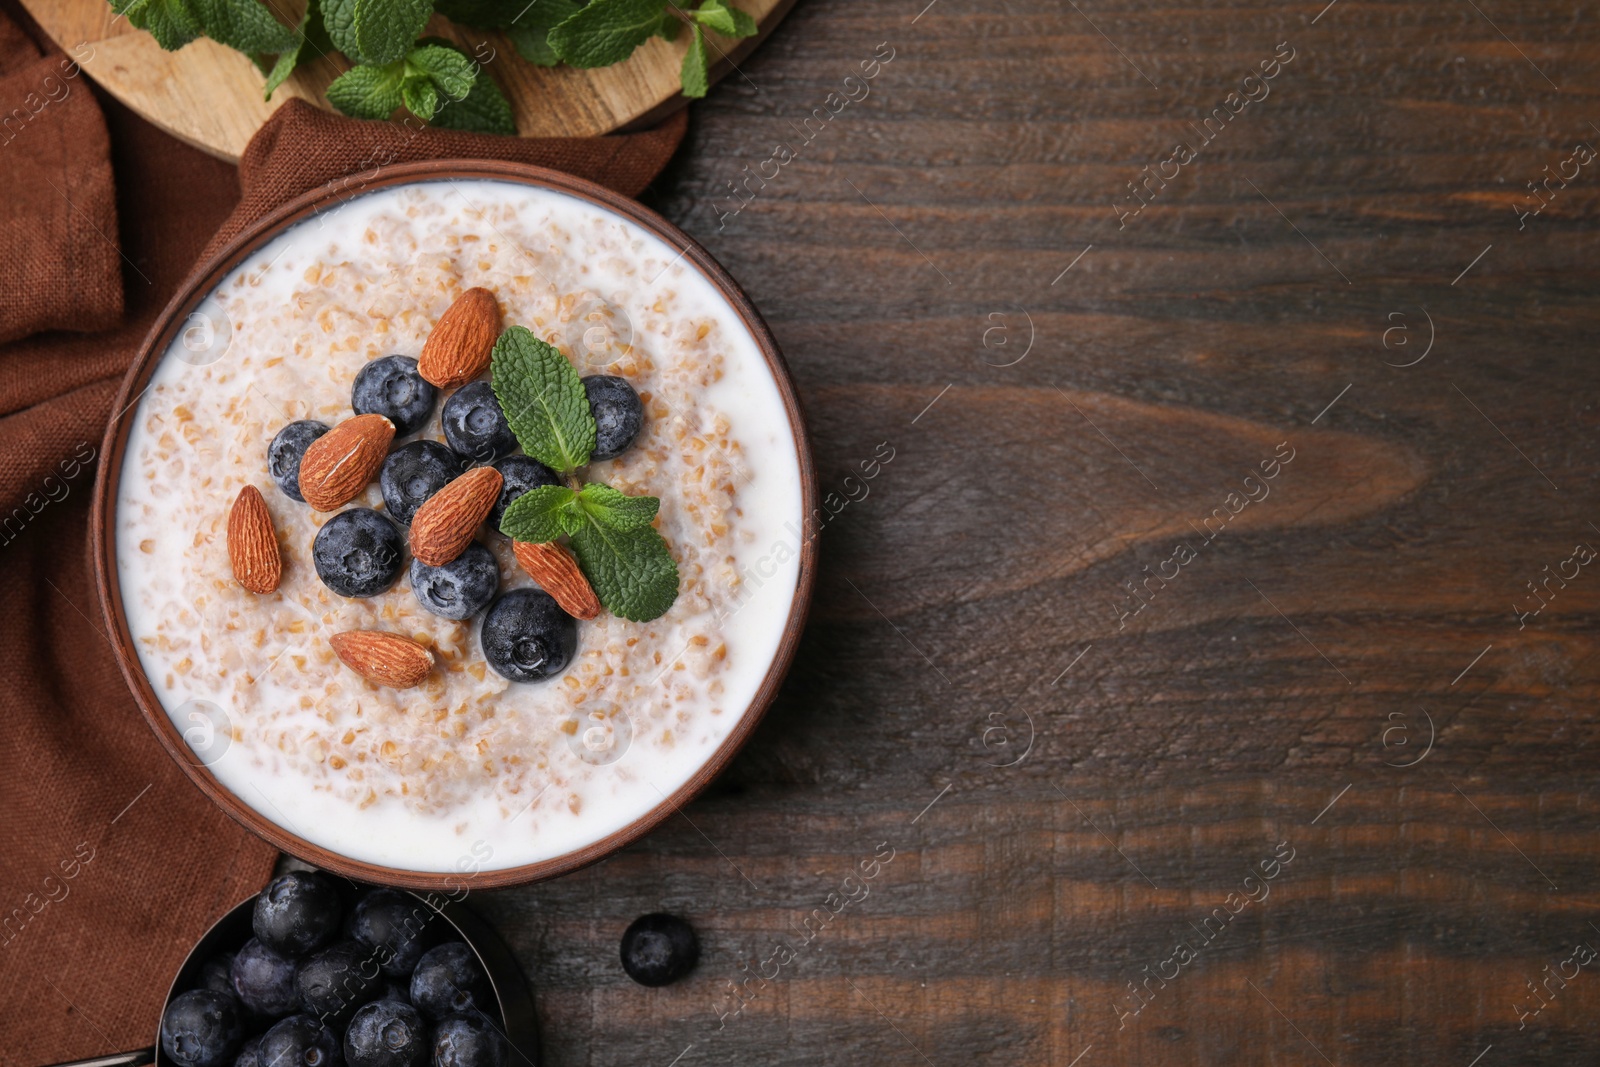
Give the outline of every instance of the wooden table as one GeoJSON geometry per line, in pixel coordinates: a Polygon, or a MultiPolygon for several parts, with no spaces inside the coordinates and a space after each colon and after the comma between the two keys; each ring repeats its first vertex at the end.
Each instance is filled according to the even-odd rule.
{"type": "Polygon", "coordinates": [[[752,743],[714,789],[642,843],[579,875],[525,890],[477,895],[540,987],[547,1065],[1425,1064],[1451,1067],[1594,1063],[1600,1056],[1600,964],[1577,945],[1600,946],[1596,773],[1600,568],[1581,561],[1600,548],[1595,350],[1600,161],[1572,162],[1574,145],[1600,146],[1600,34],[1591,8],[1498,0],[1278,5],[805,0],[779,34],[695,109],[691,137],[654,203],[711,247],[772,321],[807,403],[825,488],[848,500],[826,529],[821,595],[791,682],[752,743]],[[692,979],[657,991],[632,985],[615,961],[619,934],[638,913],[682,912],[700,929],[705,955],[692,979]],[[883,41],[894,51],[859,100],[801,127],[829,99],[883,41]],[[736,215],[726,185],[777,172],[736,215]],[[1272,79],[1233,93],[1251,69],[1293,50],[1272,79]],[[1536,202],[1526,184],[1567,173],[1536,202]],[[859,479],[883,443],[894,458],[859,479]],[[764,165],[784,141],[796,158],[764,165]]]}

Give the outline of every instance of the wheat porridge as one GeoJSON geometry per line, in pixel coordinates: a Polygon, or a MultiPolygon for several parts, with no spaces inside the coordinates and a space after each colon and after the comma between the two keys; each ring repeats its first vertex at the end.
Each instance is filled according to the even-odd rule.
{"type": "Polygon", "coordinates": [[[416,182],[363,195],[281,233],[225,278],[170,347],[136,406],[117,499],[116,554],[129,630],[155,692],[196,756],[242,802],[301,838],[353,859],[416,872],[511,867],[563,856],[628,826],[696,774],[745,713],[778,649],[798,582],[803,523],[799,465],[782,396],[756,343],[720,292],[672,248],[639,226],[576,197],[506,181],[416,182]],[[431,387],[430,352],[472,349],[472,326],[446,328],[476,298],[472,311],[496,321],[493,369],[431,387]],[[562,541],[517,545],[498,528],[521,532],[537,501],[562,541]],[[595,426],[572,471],[520,457],[572,452],[573,426],[595,426]],[[330,494],[361,462],[380,463],[343,493],[330,494]]]}

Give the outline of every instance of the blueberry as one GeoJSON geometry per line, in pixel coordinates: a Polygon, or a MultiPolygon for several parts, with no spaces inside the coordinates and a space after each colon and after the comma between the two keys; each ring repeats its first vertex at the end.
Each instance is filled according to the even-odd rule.
{"type": "Polygon", "coordinates": [[[646,986],[661,986],[679,980],[695,966],[699,955],[699,944],[694,931],[686,921],[674,915],[655,913],[636,918],[623,935],[620,952],[623,968],[634,981],[646,986]]]}
{"type": "Polygon", "coordinates": [[[487,612],[481,627],[480,640],[486,660],[495,671],[511,681],[532,682],[552,677],[566,666],[577,648],[577,621],[564,611],[548,593],[532,589],[518,589],[505,594],[487,612]]]}
{"type": "Polygon", "coordinates": [[[231,970],[231,987],[243,1005],[257,1014],[277,1018],[293,1012],[299,1003],[295,982],[296,967],[292,960],[270,949],[258,939],[252,938],[236,953],[231,970]]]}
{"type": "Polygon", "coordinates": [[[503,488],[488,517],[489,524],[498,531],[505,510],[511,502],[529,490],[537,487],[562,484],[558,475],[540,462],[524,455],[513,455],[504,458],[493,464],[503,477],[503,488]]]}
{"type": "Polygon", "coordinates": [[[318,1021],[343,1026],[357,1009],[382,996],[381,954],[352,940],[341,940],[311,956],[300,964],[295,979],[302,1009],[318,1021]]]}
{"type": "Polygon", "coordinates": [[[351,395],[351,406],[357,414],[377,414],[385,416],[394,424],[396,437],[402,437],[420,430],[427,421],[437,395],[436,388],[419,376],[417,359],[405,356],[393,355],[373,360],[365,364],[355,377],[351,395]]]}
{"type": "Polygon", "coordinates": [[[193,990],[179,995],[168,1004],[162,1016],[160,1031],[162,1049],[169,1061],[182,1067],[222,1067],[231,1063],[243,1041],[242,1017],[239,1004],[232,995],[212,990],[193,990]]]}
{"type": "Polygon", "coordinates": [[[613,459],[625,452],[634,442],[642,428],[644,415],[642,403],[637,393],[625,379],[616,376],[594,375],[582,379],[591,410],[597,426],[596,445],[590,457],[591,462],[613,459]]]}
{"type": "Polygon", "coordinates": [[[444,404],[441,421],[446,442],[458,454],[480,464],[491,463],[517,449],[518,443],[488,382],[479,381],[468,384],[455,392],[444,404]]]}
{"type": "Polygon", "coordinates": [[[258,1055],[262,1067],[336,1067],[340,1062],[340,1044],[332,1028],[305,1014],[296,1014],[283,1019],[266,1032],[262,1038],[258,1055]]]}
{"type": "Polygon", "coordinates": [[[282,956],[298,958],[328,942],[338,930],[341,910],[338,894],[332,883],[316,872],[294,871],[275,878],[257,898],[252,916],[252,930],[262,944],[282,956]]]}
{"type": "Polygon", "coordinates": [[[429,1046],[427,1024],[418,1011],[409,1004],[391,1000],[381,1000],[364,1006],[356,1014],[344,1036],[344,1054],[347,1067],[422,1067],[428,1062],[429,1046]]]}
{"type": "Polygon", "coordinates": [[[364,896],[355,906],[348,931],[356,941],[377,952],[383,974],[393,979],[410,976],[424,950],[422,935],[434,913],[428,906],[410,895],[387,889],[376,889],[364,896]]]}
{"type": "Polygon", "coordinates": [[[449,1016],[437,1025],[434,1035],[434,1067],[504,1067],[509,1057],[508,1041],[482,1014],[474,1014],[449,1016]]]}
{"type": "Polygon", "coordinates": [[[368,508],[353,508],[335,514],[316,534],[313,545],[313,561],[319,577],[330,590],[344,597],[370,597],[388,590],[399,576],[404,562],[404,539],[395,524],[382,514],[368,508]]]}
{"type": "Polygon", "coordinates": [[[256,1035],[246,1039],[233,1063],[233,1067],[266,1067],[260,1058],[259,1051],[264,1035],[256,1035]]]}
{"type": "Polygon", "coordinates": [[[473,541],[456,559],[439,567],[431,567],[413,558],[410,570],[410,578],[414,593],[422,606],[432,613],[447,619],[462,620],[469,618],[481,610],[494,598],[499,586],[498,564],[492,552],[481,544],[473,541]]]}
{"type": "Polygon", "coordinates": [[[409,526],[419,507],[464,470],[465,464],[453,451],[438,442],[423,440],[409,443],[390,453],[383,463],[379,477],[379,483],[388,513],[396,521],[409,526]]]}
{"type": "Polygon", "coordinates": [[[299,472],[304,453],[313,442],[331,429],[323,423],[312,420],[302,420],[288,424],[279,431],[269,446],[268,453],[269,472],[284,493],[295,501],[305,502],[299,487],[299,472]]]}
{"type": "Polygon", "coordinates": [[[431,1020],[437,1021],[448,1015],[489,1009],[495,1004],[488,980],[474,952],[464,942],[450,942],[430,950],[422,958],[412,976],[411,997],[412,1004],[431,1020]]]}
{"type": "Polygon", "coordinates": [[[201,966],[199,988],[227,993],[233,993],[230,976],[234,957],[233,953],[218,953],[208,958],[201,966]]]}

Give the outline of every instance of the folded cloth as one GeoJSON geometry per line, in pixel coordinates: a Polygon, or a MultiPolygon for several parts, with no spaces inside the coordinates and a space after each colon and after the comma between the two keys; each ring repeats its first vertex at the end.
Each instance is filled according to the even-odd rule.
{"type": "Polygon", "coordinates": [[[5,1063],[42,1064],[149,1046],[156,1032],[161,1001],[182,958],[213,919],[266,882],[276,854],[209,803],[161,748],[139,714],[115,665],[87,559],[87,518],[97,454],[118,383],[159,311],[202,255],[293,196],[325,183],[400,161],[448,158],[516,160],[564,170],[636,196],[665,165],[684,134],[683,113],[644,133],[583,139],[517,139],[349,120],[292,99],[256,134],[237,169],[177,142],[103,95],[38,31],[11,0],[0,0],[0,286],[0,405],[0,644],[7,673],[0,697],[6,736],[0,754],[0,994],[5,1063]]]}

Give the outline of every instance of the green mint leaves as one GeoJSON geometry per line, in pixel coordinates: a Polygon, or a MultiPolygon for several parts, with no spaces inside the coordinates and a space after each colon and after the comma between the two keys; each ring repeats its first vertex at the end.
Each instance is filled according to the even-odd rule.
{"type": "Polygon", "coordinates": [[[575,67],[588,68],[608,66],[622,61],[657,31],[666,15],[666,0],[592,0],[588,5],[551,29],[548,35],[548,44],[561,59],[575,67]]]}
{"type": "Polygon", "coordinates": [[[326,93],[329,102],[346,115],[368,119],[386,119],[404,102],[403,89],[404,78],[401,63],[385,67],[369,66],[357,66],[344,73],[328,86],[326,93]]]}
{"type": "MultiPolygon", "coordinates": [[[[588,482],[578,490],[563,485],[541,486],[521,494],[505,509],[500,531],[518,542],[544,543],[568,536],[580,567],[605,609],[620,617],[641,623],[661,616],[676,602],[679,572],[662,535],[651,525],[660,508],[657,497],[631,497],[604,483],[588,482]]],[[[494,393],[524,452],[560,473],[569,474],[587,463],[595,443],[595,423],[581,379],[565,356],[521,326],[510,326],[497,341],[490,366],[494,393]]]]}
{"type": "Polygon", "coordinates": [[[562,59],[548,41],[550,31],[556,26],[575,15],[582,9],[582,3],[571,0],[536,0],[505,29],[520,57],[539,66],[553,67],[562,59]]]}
{"type": "Polygon", "coordinates": [[[725,36],[733,38],[746,38],[757,35],[758,28],[754,19],[746,13],[730,6],[722,0],[705,0],[692,16],[697,23],[725,36]]]}
{"type": "Polygon", "coordinates": [[[524,327],[512,326],[503,333],[492,350],[491,386],[523,451],[560,474],[569,473],[587,463],[596,441],[596,427],[581,380],[569,361],[554,347],[541,340],[524,327]]]}
{"type": "Polygon", "coordinates": [[[509,105],[494,82],[483,74],[476,63],[448,42],[426,37],[401,60],[381,65],[359,65],[344,73],[327,88],[328,99],[339,111],[357,118],[386,119],[401,105],[419,118],[449,128],[508,134],[516,132],[509,105]]]}
{"type": "Polygon", "coordinates": [[[280,53],[276,61],[267,71],[266,81],[263,88],[265,100],[270,100],[273,93],[303,62],[335,51],[323,22],[319,0],[308,0],[304,14],[295,33],[296,40],[290,48],[280,53]]]}
{"type": "Polygon", "coordinates": [[[480,71],[465,97],[445,100],[432,118],[434,125],[457,130],[515,136],[517,130],[510,104],[494,81],[485,73],[480,71]]]}
{"type": "Polygon", "coordinates": [[[433,11],[433,0],[323,0],[324,23],[335,46],[358,64],[380,66],[402,60],[411,49],[433,11]]]}
{"type": "Polygon", "coordinates": [[[113,0],[113,11],[127,17],[130,23],[151,33],[164,50],[177,50],[202,35],[246,53],[278,53],[293,47],[299,39],[294,32],[277,21],[269,9],[257,0],[113,0]]]}
{"type": "Polygon", "coordinates": [[[689,48],[684,57],[680,73],[682,92],[684,96],[693,99],[703,98],[709,90],[709,61],[704,33],[699,24],[692,26],[692,35],[689,48]]]}

